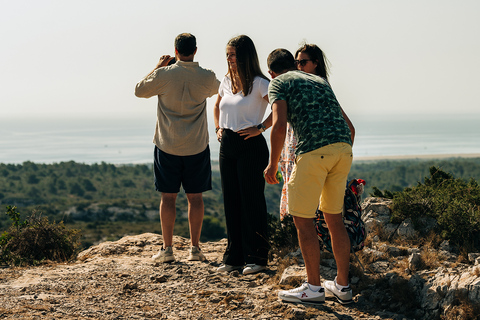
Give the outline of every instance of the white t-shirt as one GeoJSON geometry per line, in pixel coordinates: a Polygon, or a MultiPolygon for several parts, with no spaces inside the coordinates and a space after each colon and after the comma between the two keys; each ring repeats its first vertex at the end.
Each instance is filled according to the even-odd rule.
{"type": "Polygon", "coordinates": [[[251,93],[244,97],[243,90],[235,94],[232,91],[231,81],[229,76],[225,76],[222,81],[219,88],[219,94],[222,98],[219,107],[220,112],[219,121],[219,127],[229,129],[235,132],[249,127],[256,126],[262,122],[268,103],[264,98],[268,93],[268,89],[269,81],[260,77],[256,76],[253,81],[251,93]]]}

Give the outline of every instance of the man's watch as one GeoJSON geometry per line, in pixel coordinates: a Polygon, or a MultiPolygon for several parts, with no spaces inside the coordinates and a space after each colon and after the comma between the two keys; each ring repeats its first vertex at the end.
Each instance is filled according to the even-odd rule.
{"type": "Polygon", "coordinates": [[[261,132],[265,132],[266,128],[263,124],[264,123],[260,123],[257,127],[257,129],[261,132]]]}

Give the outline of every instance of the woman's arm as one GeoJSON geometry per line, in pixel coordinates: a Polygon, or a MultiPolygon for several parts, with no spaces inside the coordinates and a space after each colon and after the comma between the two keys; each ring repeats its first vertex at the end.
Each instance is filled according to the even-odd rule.
{"type": "Polygon", "coordinates": [[[215,128],[217,139],[220,142],[222,135],[222,133],[223,129],[219,127],[219,119],[220,111],[219,107],[222,97],[219,95],[218,94],[216,102],[214,106],[214,120],[215,128]]]}
{"type": "MultiPolygon", "coordinates": [[[[251,126],[253,127],[246,128],[238,131],[238,134],[245,137],[245,140],[249,138],[254,137],[262,133],[264,130],[263,131],[257,128],[257,126],[251,126]]],[[[272,125],[272,113],[270,113],[270,114],[262,123],[265,128],[265,130],[271,127],[272,125]]],[[[266,95],[262,98],[264,99],[268,102],[269,102],[268,97],[268,95],[266,95]]]]}

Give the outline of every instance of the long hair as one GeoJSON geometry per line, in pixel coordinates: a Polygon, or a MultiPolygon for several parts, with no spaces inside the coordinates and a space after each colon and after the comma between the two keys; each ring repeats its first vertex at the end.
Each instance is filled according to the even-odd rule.
{"type": "MultiPolygon", "coordinates": [[[[262,73],[259,62],[257,53],[253,42],[247,35],[241,35],[231,39],[226,45],[235,48],[236,54],[236,58],[237,72],[241,83],[244,96],[247,96],[251,92],[254,79],[257,76],[268,80],[268,78],[262,73]]],[[[234,81],[234,72],[229,65],[228,67],[231,80],[234,81]]]]}
{"type": "Polygon", "coordinates": [[[295,54],[295,59],[299,53],[306,53],[313,62],[317,63],[317,66],[315,70],[315,74],[323,78],[328,81],[329,72],[328,61],[325,55],[321,49],[317,45],[313,44],[305,44],[297,50],[295,54]]]}

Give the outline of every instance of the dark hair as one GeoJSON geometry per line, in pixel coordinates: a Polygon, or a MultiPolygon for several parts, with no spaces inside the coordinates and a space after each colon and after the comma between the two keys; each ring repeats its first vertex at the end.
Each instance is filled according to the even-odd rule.
{"type": "Polygon", "coordinates": [[[195,36],[189,33],[183,33],[178,35],[175,39],[175,48],[181,56],[189,56],[193,54],[194,54],[196,47],[196,40],[195,36]]]}
{"type": "Polygon", "coordinates": [[[299,53],[306,53],[313,62],[317,63],[317,67],[315,69],[315,74],[327,80],[328,81],[329,70],[328,65],[328,61],[325,55],[321,49],[317,45],[313,44],[305,44],[297,50],[295,54],[296,59],[299,53]]]}
{"type": "Polygon", "coordinates": [[[267,59],[268,69],[276,73],[280,73],[288,70],[295,69],[295,64],[293,55],[289,51],[285,49],[276,49],[270,53],[267,59]]]}
{"type": "MultiPolygon", "coordinates": [[[[253,42],[247,35],[241,35],[231,39],[226,45],[235,48],[237,71],[242,87],[244,96],[247,96],[251,91],[254,79],[257,76],[268,80],[268,78],[262,73],[259,62],[257,53],[253,42]]],[[[234,81],[233,71],[231,69],[229,64],[229,70],[230,78],[234,81]]]]}

